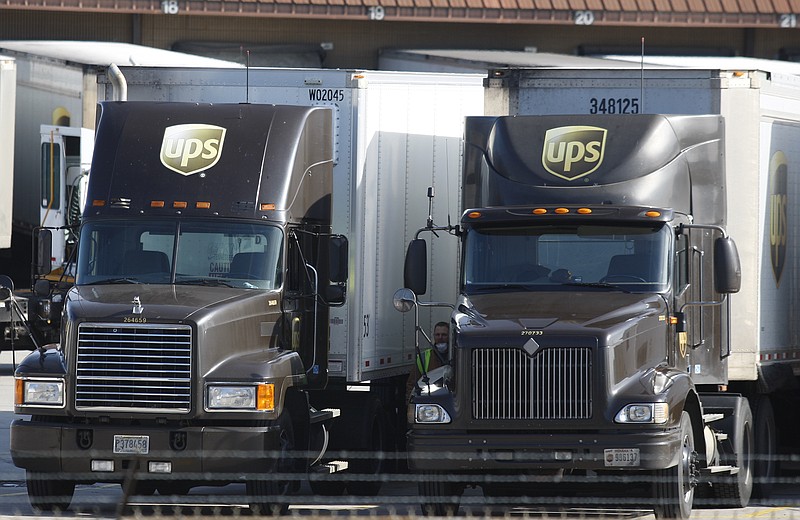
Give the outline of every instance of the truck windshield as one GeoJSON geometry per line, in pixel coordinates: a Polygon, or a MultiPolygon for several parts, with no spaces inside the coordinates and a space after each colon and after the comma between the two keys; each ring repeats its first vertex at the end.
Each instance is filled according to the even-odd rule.
{"type": "Polygon", "coordinates": [[[634,227],[630,226],[583,225],[549,225],[514,227],[505,226],[472,228],[468,230],[464,248],[464,290],[469,293],[518,288],[522,290],[583,290],[587,287],[619,289],[630,291],[662,291],[667,290],[670,240],[669,227],[664,225],[634,227]]]}
{"type": "Polygon", "coordinates": [[[86,223],[81,230],[76,281],[78,285],[120,283],[181,284],[214,285],[258,289],[277,289],[281,284],[283,234],[281,229],[273,225],[212,221],[119,220],[86,223]]]}

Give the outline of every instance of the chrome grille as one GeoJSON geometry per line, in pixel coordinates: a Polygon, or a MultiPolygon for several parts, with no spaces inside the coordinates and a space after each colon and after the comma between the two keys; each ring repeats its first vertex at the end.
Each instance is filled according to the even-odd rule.
{"type": "Polygon", "coordinates": [[[88,323],[80,325],[78,330],[77,373],[75,404],[77,409],[130,410],[181,412],[189,412],[191,403],[191,380],[192,334],[190,327],[181,325],[117,324],[100,324],[88,323]]]}
{"type": "Polygon", "coordinates": [[[588,348],[544,348],[531,357],[521,349],[501,348],[475,349],[472,354],[473,380],[473,419],[589,419],[592,413],[592,351],[588,348]]]}

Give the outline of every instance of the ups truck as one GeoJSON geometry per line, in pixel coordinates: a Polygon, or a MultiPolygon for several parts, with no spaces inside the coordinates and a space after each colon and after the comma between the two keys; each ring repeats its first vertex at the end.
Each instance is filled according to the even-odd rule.
{"type": "MultiPolygon", "coordinates": [[[[482,76],[408,75],[338,70],[216,69],[121,68],[123,73],[107,91],[127,86],[128,101],[102,103],[79,245],[76,283],[65,300],[60,344],[36,350],[16,369],[16,412],[22,415],[11,427],[11,453],[14,463],[27,470],[29,496],[36,509],[62,509],[69,505],[75,483],[136,481],[126,488],[134,493],[183,494],[195,485],[244,482],[252,506],[260,511],[286,508],[289,493],[307,476],[315,493],[375,495],[404,448],[406,425],[406,384],[414,359],[414,320],[399,319],[392,307],[391,293],[402,283],[403,248],[427,214],[439,219],[456,205],[464,114],[483,112],[482,76]],[[404,196],[431,184],[443,194],[432,202],[404,196]]],[[[431,273],[432,295],[444,301],[455,297],[454,244],[443,243],[431,273]]],[[[420,318],[426,328],[444,317],[432,310],[420,318]]]]}
{"type": "MultiPolygon", "coordinates": [[[[490,71],[486,84],[486,117],[469,117],[466,123],[461,221],[448,229],[459,237],[461,249],[460,291],[450,318],[453,332],[449,365],[424,376],[410,405],[409,465],[426,476],[419,487],[425,511],[441,514],[456,509],[464,486],[481,485],[486,496],[554,494],[563,497],[568,483],[606,485],[623,482],[626,496],[617,503],[654,508],[657,518],[688,518],[696,501],[718,506],[746,506],[752,494],[768,495],[781,445],[796,450],[793,425],[797,411],[798,303],[796,179],[790,173],[800,159],[800,83],[796,78],[754,70],[638,70],[507,69],[490,71]]],[[[405,286],[394,298],[398,310],[409,310],[423,303],[426,248],[430,225],[409,245],[405,286]]]]}

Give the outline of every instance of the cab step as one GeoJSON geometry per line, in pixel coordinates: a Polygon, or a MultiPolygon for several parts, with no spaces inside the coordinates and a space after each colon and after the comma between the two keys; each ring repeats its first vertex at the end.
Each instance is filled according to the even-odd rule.
{"type": "Polygon", "coordinates": [[[330,461],[326,463],[322,463],[314,466],[310,468],[310,471],[314,473],[325,474],[329,474],[336,473],[342,471],[347,470],[349,465],[347,461],[330,461]]]}
{"type": "Polygon", "coordinates": [[[739,474],[740,468],[738,467],[727,465],[718,465],[716,466],[710,466],[706,468],[701,469],[700,472],[702,474],[716,474],[727,473],[731,475],[739,474]]]}

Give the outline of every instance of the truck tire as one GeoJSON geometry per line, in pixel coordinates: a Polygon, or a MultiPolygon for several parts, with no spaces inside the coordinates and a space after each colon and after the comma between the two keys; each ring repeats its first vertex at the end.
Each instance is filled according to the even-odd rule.
{"type": "Polygon", "coordinates": [[[356,475],[369,475],[368,480],[359,479],[348,481],[347,488],[350,495],[363,496],[377,496],[382,486],[381,476],[387,471],[387,463],[385,455],[387,448],[387,429],[386,418],[380,400],[375,397],[370,397],[368,402],[356,425],[353,433],[357,440],[358,452],[349,465],[349,473],[356,475]]]}
{"type": "Polygon", "coordinates": [[[683,410],[680,421],[680,434],[681,440],[680,457],[677,465],[673,467],[656,471],[653,482],[655,503],[654,511],[656,519],[673,520],[671,519],[686,520],[691,514],[693,505],[696,480],[696,463],[697,455],[695,451],[694,432],[691,418],[688,412],[683,410]]]}
{"type": "Polygon", "coordinates": [[[732,420],[733,424],[732,431],[728,432],[728,449],[723,456],[722,463],[740,468],[737,474],[721,476],[713,481],[712,489],[717,507],[736,508],[746,507],[749,502],[753,488],[753,441],[752,414],[747,400],[742,398],[738,400],[732,420]]]}
{"type": "Polygon", "coordinates": [[[435,472],[422,474],[421,479],[418,484],[418,490],[421,501],[421,509],[424,516],[453,516],[457,515],[460,503],[461,496],[464,490],[464,485],[448,479],[448,474],[435,472]]]}
{"type": "Polygon", "coordinates": [[[770,498],[776,472],[777,432],[773,408],[769,396],[763,395],[758,398],[754,409],[753,434],[754,438],[753,481],[753,496],[759,498],[770,498]]]}
{"type": "Polygon", "coordinates": [[[57,512],[64,511],[68,509],[74,496],[75,482],[58,478],[59,474],[46,474],[26,472],[26,481],[29,500],[33,509],[38,512],[57,512]]]}
{"type": "Polygon", "coordinates": [[[297,470],[294,452],[296,448],[296,440],[292,420],[288,409],[284,409],[280,417],[272,423],[280,425],[280,444],[278,448],[280,455],[271,468],[260,469],[262,474],[246,479],[246,493],[249,500],[250,509],[253,515],[276,515],[288,513],[289,505],[286,497],[295,487],[293,478],[286,478],[287,475],[294,475],[297,470]],[[270,478],[267,473],[278,474],[277,478],[270,478]]]}

